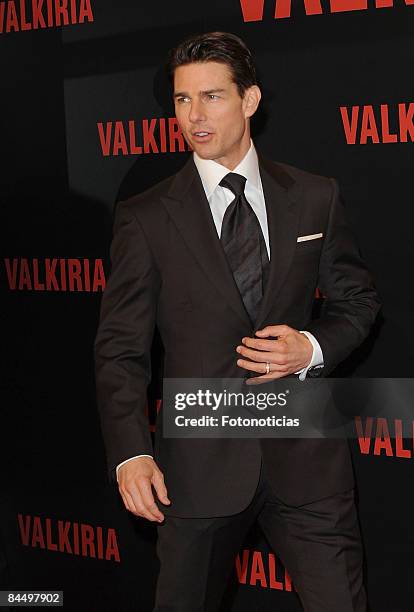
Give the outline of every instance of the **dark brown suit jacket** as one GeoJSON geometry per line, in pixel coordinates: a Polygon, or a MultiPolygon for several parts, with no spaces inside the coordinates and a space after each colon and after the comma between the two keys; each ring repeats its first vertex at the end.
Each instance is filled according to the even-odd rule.
{"type": "Polygon", "coordinates": [[[158,416],[154,449],[145,410],[147,385],[150,380],[150,348],[156,324],[165,348],[164,376],[172,378],[227,378],[244,376],[246,372],[237,366],[235,349],[243,337],[266,325],[284,324],[312,332],[321,345],[325,365],[318,373],[325,377],[366,338],[379,308],[377,294],[346,221],[336,181],[269,160],[259,152],[259,165],[267,211],[271,257],[269,278],[256,325],[252,327],[225,257],[199,175],[191,157],[181,171],[142,193],[118,204],[111,250],[112,271],[102,299],[100,322],[95,344],[97,398],[107,456],[109,478],[114,479],[115,465],[136,454],[153,454],[164,475],[172,505],[162,508],[166,515],[201,517],[231,515],[245,508],[255,492],[262,458],[274,493],[288,504],[299,505],[348,489],[354,484],[349,447],[346,440],[264,439],[175,439],[162,437],[162,409],[158,416]],[[312,307],[317,286],[326,298],[320,319],[312,320],[312,307]],[[297,242],[297,237],[321,232],[323,239],[297,242]]]}

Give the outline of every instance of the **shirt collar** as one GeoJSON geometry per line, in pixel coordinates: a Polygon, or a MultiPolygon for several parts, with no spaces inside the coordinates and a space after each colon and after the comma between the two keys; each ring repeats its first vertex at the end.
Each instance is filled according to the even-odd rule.
{"type": "Polygon", "coordinates": [[[246,178],[248,182],[257,189],[260,189],[260,181],[258,160],[257,153],[252,140],[250,140],[250,147],[244,158],[240,162],[234,170],[231,170],[213,160],[203,159],[197,155],[195,151],[193,153],[194,162],[200,175],[207,198],[213,193],[222,179],[230,172],[238,173],[246,178]]]}

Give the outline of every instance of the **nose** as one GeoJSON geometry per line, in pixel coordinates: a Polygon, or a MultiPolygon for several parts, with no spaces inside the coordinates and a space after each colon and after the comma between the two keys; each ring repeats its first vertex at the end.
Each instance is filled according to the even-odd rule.
{"type": "Polygon", "coordinates": [[[201,121],[205,120],[205,112],[201,101],[194,98],[191,102],[189,114],[189,121],[193,123],[197,123],[201,121]]]}

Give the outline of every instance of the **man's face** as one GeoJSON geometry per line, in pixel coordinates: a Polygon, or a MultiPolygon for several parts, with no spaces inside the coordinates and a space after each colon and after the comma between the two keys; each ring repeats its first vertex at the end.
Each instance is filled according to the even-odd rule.
{"type": "Polygon", "coordinates": [[[216,62],[186,64],[177,68],[174,75],[174,96],[176,117],[185,138],[192,148],[201,158],[214,160],[233,170],[246,153],[250,145],[249,117],[255,112],[260,98],[260,89],[256,86],[247,89],[243,98],[240,97],[236,84],[232,80],[230,69],[224,64],[216,62]]]}

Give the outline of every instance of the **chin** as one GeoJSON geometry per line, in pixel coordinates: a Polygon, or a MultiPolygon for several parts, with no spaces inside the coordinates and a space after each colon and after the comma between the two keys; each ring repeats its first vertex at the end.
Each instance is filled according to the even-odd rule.
{"type": "Polygon", "coordinates": [[[213,154],[212,154],[204,149],[205,150],[197,151],[196,151],[199,157],[203,159],[213,159],[213,154]]]}
{"type": "Polygon", "coordinates": [[[194,149],[198,156],[203,159],[214,159],[218,156],[211,150],[206,149],[208,148],[203,147],[199,149],[194,149]]]}

